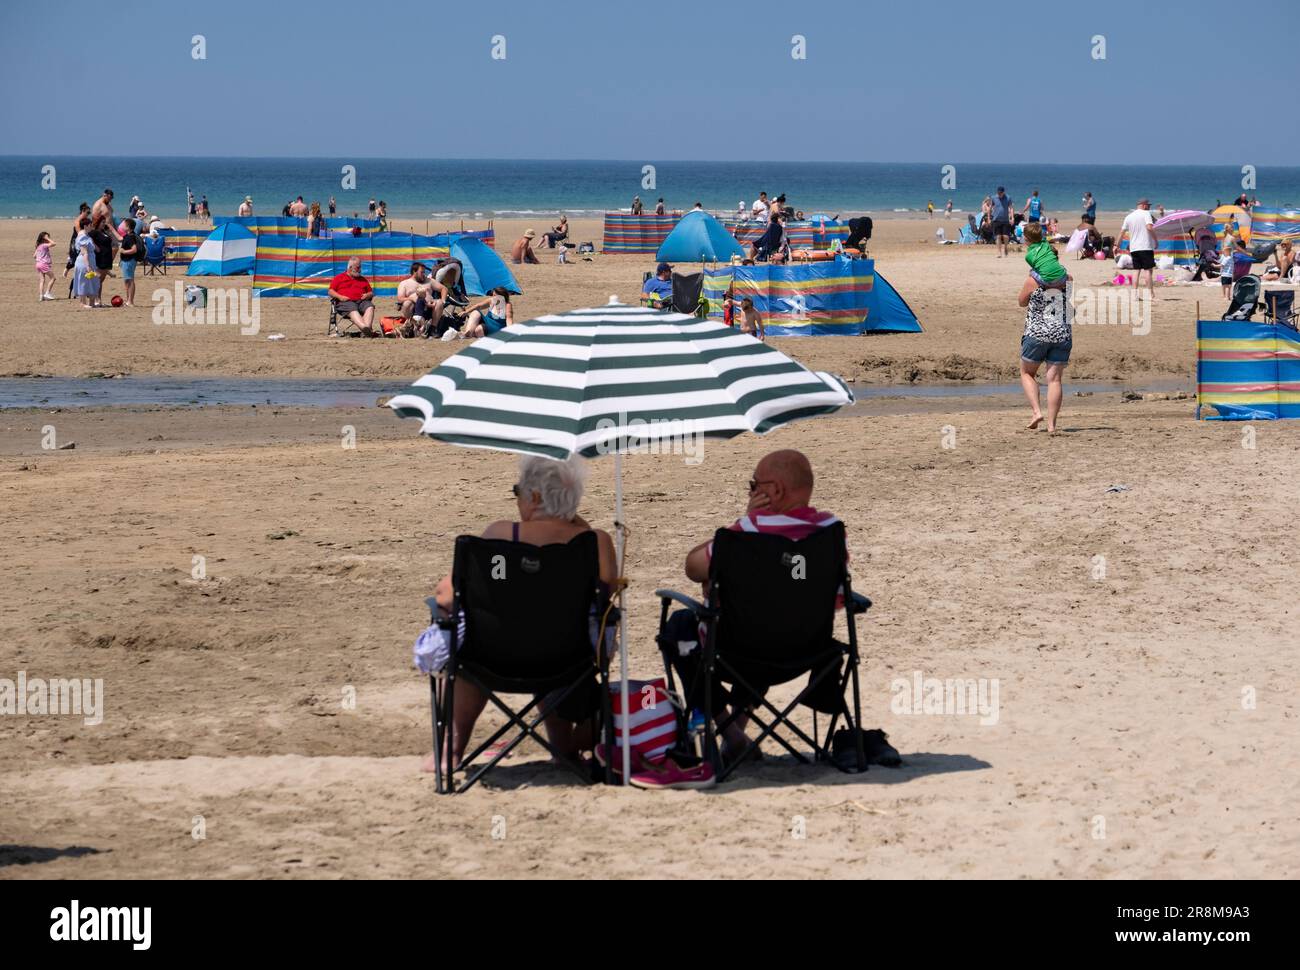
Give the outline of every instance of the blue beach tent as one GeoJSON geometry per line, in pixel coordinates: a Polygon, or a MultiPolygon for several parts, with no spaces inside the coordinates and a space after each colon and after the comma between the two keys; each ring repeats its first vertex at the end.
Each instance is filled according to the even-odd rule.
{"type": "Polygon", "coordinates": [[[449,254],[461,262],[463,269],[463,281],[466,293],[483,296],[495,287],[503,286],[512,294],[522,293],[519,285],[506,264],[494,250],[479,239],[468,237],[453,237],[449,254]]]}
{"type": "Polygon", "coordinates": [[[199,246],[189,264],[187,275],[194,276],[204,275],[223,276],[250,274],[254,270],[257,242],[257,236],[245,227],[232,223],[226,223],[215,228],[199,246]]]}
{"type": "Polygon", "coordinates": [[[864,332],[880,331],[889,332],[923,332],[919,322],[911,308],[899,293],[877,270],[874,275],[874,284],[868,297],[869,311],[864,332]]]}
{"type": "Polygon", "coordinates": [[[729,262],[733,256],[744,257],[744,251],[735,238],[712,215],[700,210],[693,210],[682,217],[661,245],[656,255],[658,261],[677,262],[729,262]]]}

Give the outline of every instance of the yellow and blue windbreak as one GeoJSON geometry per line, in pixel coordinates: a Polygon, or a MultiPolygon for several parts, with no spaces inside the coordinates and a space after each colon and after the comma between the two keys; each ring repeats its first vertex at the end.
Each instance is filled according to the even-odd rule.
{"type": "Polygon", "coordinates": [[[1197,325],[1197,416],[1201,417],[1201,408],[1210,407],[1219,413],[1204,417],[1220,420],[1267,420],[1300,417],[1300,334],[1286,326],[1263,323],[1201,320],[1197,325]]]}

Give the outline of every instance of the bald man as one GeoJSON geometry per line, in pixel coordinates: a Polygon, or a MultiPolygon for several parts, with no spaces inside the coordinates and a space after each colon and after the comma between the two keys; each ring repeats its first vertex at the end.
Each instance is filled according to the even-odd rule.
{"type": "MultiPolygon", "coordinates": [[[[839,521],[832,513],[818,510],[810,505],[814,484],[814,474],[808,458],[799,451],[788,449],[770,453],[760,460],[748,484],[749,496],[746,513],[728,528],[732,530],[776,534],[796,541],[839,521]]],[[[692,707],[702,707],[701,685],[696,685],[700,656],[699,644],[701,636],[695,616],[689,610],[680,610],[669,618],[661,648],[680,676],[692,707]]],[[[707,584],[713,544],[711,540],[693,547],[685,560],[685,574],[692,581],[707,584]]],[[[722,752],[724,759],[741,750],[747,742],[744,729],[749,717],[743,713],[725,729],[722,752]]],[[[719,721],[725,719],[724,707],[727,695],[715,685],[714,700],[715,715],[719,721]]]]}

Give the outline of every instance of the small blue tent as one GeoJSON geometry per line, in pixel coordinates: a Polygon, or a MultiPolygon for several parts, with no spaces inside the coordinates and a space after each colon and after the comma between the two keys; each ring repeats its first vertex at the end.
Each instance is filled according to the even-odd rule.
{"type": "Polygon", "coordinates": [[[877,270],[874,275],[874,283],[867,300],[869,311],[863,332],[922,332],[919,321],[907,303],[893,286],[877,270]]]}
{"type": "Polygon", "coordinates": [[[189,264],[187,275],[193,276],[204,275],[225,276],[252,273],[254,269],[257,240],[256,235],[243,226],[233,223],[226,223],[215,228],[199,246],[189,264]]]}
{"type": "Polygon", "coordinates": [[[450,248],[450,255],[461,262],[463,269],[463,281],[466,292],[475,295],[484,295],[496,287],[503,286],[512,294],[518,294],[522,292],[509,268],[493,249],[477,238],[461,237],[453,239],[450,248]]]}
{"type": "Polygon", "coordinates": [[[656,254],[657,260],[673,262],[728,262],[735,256],[744,257],[744,251],[735,238],[712,215],[700,210],[693,210],[681,218],[677,225],[666,238],[656,254]]]}

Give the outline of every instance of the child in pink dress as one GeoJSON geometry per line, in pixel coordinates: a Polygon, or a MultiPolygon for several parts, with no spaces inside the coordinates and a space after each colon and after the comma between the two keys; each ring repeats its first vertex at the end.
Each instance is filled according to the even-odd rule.
{"type": "Polygon", "coordinates": [[[48,232],[41,232],[38,236],[34,254],[35,268],[39,277],[39,301],[55,299],[51,293],[54,282],[54,276],[52,271],[51,238],[48,232]]]}

